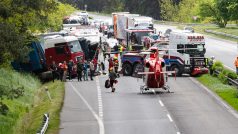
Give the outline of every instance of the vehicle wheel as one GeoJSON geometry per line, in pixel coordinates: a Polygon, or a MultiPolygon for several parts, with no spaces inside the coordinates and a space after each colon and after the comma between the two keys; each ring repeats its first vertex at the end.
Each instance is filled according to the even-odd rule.
{"type": "Polygon", "coordinates": [[[131,76],[132,74],[132,70],[133,72],[132,66],[129,64],[127,63],[123,65],[123,75],[126,76],[131,76]]]}
{"type": "MultiPolygon", "coordinates": [[[[175,71],[176,75],[177,76],[181,76],[182,74],[180,69],[177,65],[173,65],[171,68],[171,71],[175,71]]],[[[173,76],[174,76],[174,75],[173,74],[173,76]]]]}

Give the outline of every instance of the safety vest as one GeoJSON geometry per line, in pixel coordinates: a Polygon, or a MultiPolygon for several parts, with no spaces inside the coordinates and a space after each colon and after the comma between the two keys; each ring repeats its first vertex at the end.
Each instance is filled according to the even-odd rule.
{"type": "Polygon", "coordinates": [[[120,52],[121,54],[123,50],[123,46],[121,46],[120,48],[120,52]]]}
{"type": "Polygon", "coordinates": [[[238,59],[236,59],[234,63],[237,68],[238,66],[238,59]]]}

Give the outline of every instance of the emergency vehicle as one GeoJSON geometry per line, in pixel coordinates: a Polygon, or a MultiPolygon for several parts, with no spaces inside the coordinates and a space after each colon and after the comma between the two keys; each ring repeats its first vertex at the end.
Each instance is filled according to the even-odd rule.
{"type": "Polygon", "coordinates": [[[170,34],[169,38],[169,42],[167,52],[163,57],[167,66],[167,69],[170,70],[176,71],[176,75],[180,76],[184,73],[186,73],[194,76],[195,75],[203,74],[208,73],[208,69],[206,67],[207,65],[205,55],[206,50],[205,45],[205,39],[203,35],[197,33],[193,33],[186,31],[172,31],[170,34]]]}
{"type": "Polygon", "coordinates": [[[153,23],[153,19],[151,17],[143,16],[129,16],[128,19],[128,27],[135,27],[139,26],[148,27],[148,28],[153,30],[154,28],[153,23]]]}

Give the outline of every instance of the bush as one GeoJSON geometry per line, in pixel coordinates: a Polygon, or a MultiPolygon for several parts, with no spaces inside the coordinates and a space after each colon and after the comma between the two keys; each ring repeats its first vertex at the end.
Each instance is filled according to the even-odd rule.
{"type": "Polygon", "coordinates": [[[229,71],[230,72],[226,75],[230,78],[233,79],[237,79],[237,74],[235,72],[229,71]]]}
{"type": "Polygon", "coordinates": [[[213,64],[212,69],[220,72],[224,69],[223,63],[222,65],[222,62],[218,61],[217,61],[213,64]]]}
{"type": "Polygon", "coordinates": [[[223,84],[227,84],[228,82],[228,78],[227,80],[226,73],[228,73],[224,70],[218,75],[219,81],[220,79],[223,84]]]}

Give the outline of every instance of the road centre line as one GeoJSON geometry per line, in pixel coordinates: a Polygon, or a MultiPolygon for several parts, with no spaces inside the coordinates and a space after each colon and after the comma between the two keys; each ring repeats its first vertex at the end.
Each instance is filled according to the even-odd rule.
{"type": "Polygon", "coordinates": [[[99,113],[102,113],[100,114],[99,114],[102,121],[103,119],[103,109],[102,98],[100,85],[99,80],[97,75],[96,77],[96,81],[98,96],[98,103],[99,109],[99,113]]]}
{"type": "Polygon", "coordinates": [[[169,118],[170,122],[174,122],[173,121],[170,115],[168,113],[167,116],[169,118]]]}
{"type": "Polygon", "coordinates": [[[73,86],[71,82],[70,83],[70,84],[75,93],[79,96],[88,108],[93,115],[97,121],[99,126],[99,131],[100,133],[98,134],[105,134],[105,132],[104,125],[102,120],[96,113],[90,105],[86,100],[77,89],[73,86]]]}

